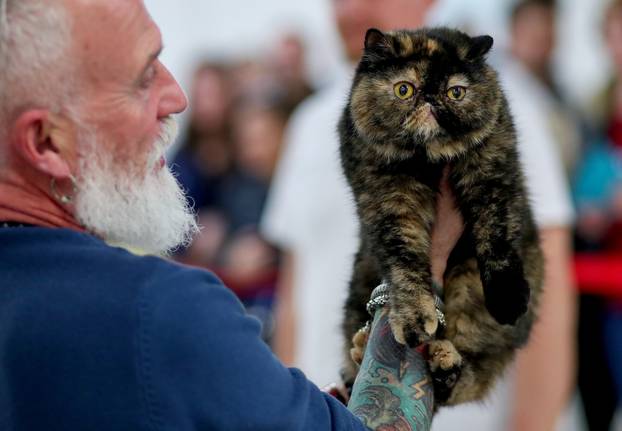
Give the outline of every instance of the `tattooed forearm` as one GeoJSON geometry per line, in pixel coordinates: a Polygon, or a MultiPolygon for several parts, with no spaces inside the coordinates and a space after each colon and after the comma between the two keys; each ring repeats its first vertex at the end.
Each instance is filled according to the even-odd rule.
{"type": "Polygon", "coordinates": [[[420,353],[397,343],[392,335],[388,319],[388,308],[376,311],[376,313],[364,359],[354,386],[348,407],[365,425],[373,430],[392,431],[426,431],[430,429],[433,412],[433,392],[426,362],[420,353]]]}

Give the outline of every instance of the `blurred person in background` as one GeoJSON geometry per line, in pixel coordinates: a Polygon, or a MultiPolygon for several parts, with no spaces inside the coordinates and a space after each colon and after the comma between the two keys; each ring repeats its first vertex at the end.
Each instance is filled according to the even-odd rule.
{"type": "Polygon", "coordinates": [[[281,36],[269,54],[267,64],[273,77],[283,90],[284,106],[291,112],[306,98],[313,92],[306,75],[305,62],[305,48],[303,40],[299,35],[293,33],[289,33],[281,36]]]}
{"type": "Polygon", "coordinates": [[[510,36],[507,52],[496,52],[495,62],[513,113],[519,139],[519,149],[536,221],[539,227],[546,266],[544,291],[539,320],[535,326],[528,345],[518,355],[515,368],[505,381],[499,384],[489,402],[481,406],[464,406],[440,414],[432,430],[450,430],[462,427],[472,427],[482,430],[522,430],[547,431],[555,429],[566,431],[580,429],[576,409],[568,407],[575,387],[576,351],[576,297],[572,272],[572,227],[574,216],[567,179],[573,171],[578,155],[580,136],[576,121],[565,104],[551,73],[551,60],[555,44],[556,3],[549,0],[521,0],[513,4],[510,14],[510,36]]]}
{"type": "Polygon", "coordinates": [[[552,77],[550,61],[555,45],[555,21],[556,17],[555,0],[531,0],[517,2],[511,13],[511,52],[516,59],[520,61],[529,72],[550,90],[556,91],[557,86],[552,77]]]}
{"type": "MultiPolygon", "coordinates": [[[[350,65],[335,84],[304,102],[294,115],[288,129],[283,157],[279,164],[262,224],[263,233],[286,251],[279,285],[275,350],[283,361],[301,367],[312,380],[321,384],[338,380],[344,342],[340,327],[352,260],[358,244],[358,230],[352,198],[342,175],[338,157],[338,142],[335,128],[349,92],[353,67],[361,55],[365,31],[371,27],[387,29],[422,27],[433,6],[434,1],[391,0],[383,2],[382,8],[370,0],[333,0],[335,16],[350,65]]],[[[570,268],[571,247],[569,230],[572,214],[563,168],[547,125],[540,120],[533,125],[545,138],[522,143],[523,156],[531,192],[537,191],[535,213],[540,226],[547,265],[546,292],[540,322],[535,329],[532,343],[520,356],[514,375],[515,385],[502,384],[486,405],[466,405],[441,410],[435,418],[432,429],[437,431],[467,428],[496,431],[501,429],[522,430],[551,430],[567,403],[573,383],[574,363],[574,302],[570,268]]],[[[528,100],[523,106],[528,110],[530,104],[528,100]]]]}
{"type": "Polygon", "coordinates": [[[371,27],[389,29],[415,27],[423,24],[425,14],[432,4],[433,0],[389,0],[382,2],[382,8],[373,0],[333,0],[335,18],[349,64],[342,69],[334,83],[305,101],[293,115],[286,136],[286,147],[279,163],[262,223],[262,230],[267,238],[286,251],[277,294],[277,320],[274,345],[277,355],[287,364],[294,364],[304,370],[311,380],[321,385],[338,380],[343,357],[341,322],[353,255],[357,249],[358,231],[352,198],[342,175],[338,154],[337,124],[347,97],[355,65],[362,53],[365,33],[371,27]]]}
{"type": "Polygon", "coordinates": [[[567,178],[573,171],[581,138],[577,125],[558,90],[551,72],[551,60],[555,44],[555,2],[548,0],[520,0],[514,4],[510,14],[510,37],[507,52],[495,52],[492,60],[498,68],[501,81],[508,97],[518,133],[519,149],[534,213],[539,228],[546,266],[544,290],[539,319],[535,326],[528,345],[519,352],[514,369],[497,387],[495,392],[484,405],[470,405],[440,412],[432,430],[441,431],[472,427],[479,430],[548,431],[555,429],[567,431],[579,429],[576,409],[568,407],[575,388],[576,350],[576,297],[572,272],[572,227],[574,216],[567,178]]]}
{"type": "Polygon", "coordinates": [[[242,99],[232,116],[233,134],[233,149],[237,169],[248,173],[267,186],[271,181],[281,149],[285,126],[288,118],[289,102],[278,98],[278,96],[258,95],[254,98],[242,99]]]}
{"type": "Polygon", "coordinates": [[[277,160],[280,153],[289,105],[277,95],[259,93],[255,95],[248,95],[237,102],[232,113],[232,147],[234,167],[223,183],[221,199],[218,208],[227,222],[228,232],[215,269],[224,281],[238,296],[249,312],[263,322],[263,338],[269,342],[274,327],[272,313],[275,287],[279,264],[279,251],[266,241],[258,231],[258,227],[277,160]]]}
{"type": "Polygon", "coordinates": [[[510,28],[510,58],[503,64],[503,74],[512,75],[512,79],[522,81],[537,98],[533,102],[539,105],[544,112],[547,125],[564,165],[567,176],[571,177],[578,159],[581,143],[581,136],[578,126],[578,120],[571,111],[562,91],[554,78],[552,65],[556,41],[557,2],[553,0],[523,0],[516,3],[511,13],[510,28]]]}
{"type": "Polygon", "coordinates": [[[276,77],[266,76],[267,67],[256,63],[243,63],[237,67],[213,63],[205,63],[197,70],[191,98],[192,110],[188,137],[173,164],[180,182],[194,200],[202,230],[190,246],[178,254],[177,259],[184,263],[213,270],[237,295],[250,313],[262,321],[264,339],[269,340],[273,326],[271,313],[279,258],[278,251],[262,238],[257,228],[281,145],[291,100],[282,99],[286,91],[265,83],[277,83],[276,77]],[[243,76],[244,88],[231,85],[243,76]]]}
{"type": "Polygon", "coordinates": [[[587,292],[581,296],[580,355],[579,380],[588,421],[591,429],[607,429],[611,422],[622,395],[622,282],[619,274],[622,267],[622,0],[613,0],[606,11],[604,21],[604,36],[613,64],[614,75],[607,86],[598,97],[592,112],[596,114],[591,118],[594,131],[585,149],[585,153],[576,175],[574,186],[574,194],[578,215],[576,242],[581,285],[587,292]],[[582,276],[585,270],[599,274],[599,280],[591,280],[582,276]]]}
{"type": "Polygon", "coordinates": [[[197,207],[203,207],[210,206],[217,198],[217,190],[222,179],[230,170],[233,162],[230,147],[230,121],[232,98],[231,87],[228,77],[229,67],[224,64],[207,62],[199,67],[195,72],[190,94],[191,105],[189,127],[183,140],[182,147],[173,162],[180,181],[184,186],[197,207]]]}
{"type": "Polygon", "coordinates": [[[204,229],[193,244],[193,248],[186,250],[179,258],[186,263],[212,265],[225,240],[228,225],[222,214],[214,210],[220,199],[222,184],[232,167],[233,161],[230,146],[230,115],[232,99],[228,77],[229,66],[215,62],[205,62],[196,69],[190,93],[190,117],[189,126],[180,149],[171,166],[181,184],[196,208],[201,210],[199,220],[204,229]]]}

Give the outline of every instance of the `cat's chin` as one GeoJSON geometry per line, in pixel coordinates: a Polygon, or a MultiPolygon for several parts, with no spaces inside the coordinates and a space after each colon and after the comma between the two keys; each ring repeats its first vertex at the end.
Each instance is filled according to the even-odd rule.
{"type": "Polygon", "coordinates": [[[448,140],[439,135],[432,138],[420,135],[415,135],[412,140],[412,145],[406,146],[385,140],[374,140],[371,147],[376,154],[382,159],[388,162],[408,160],[414,157],[420,157],[425,153],[427,159],[431,162],[447,162],[464,156],[472,147],[477,145],[477,143],[467,143],[457,140],[448,140]]]}
{"type": "Polygon", "coordinates": [[[417,152],[414,145],[410,148],[406,148],[400,145],[400,146],[390,143],[384,143],[382,144],[373,145],[372,147],[375,153],[377,153],[380,158],[388,162],[400,161],[407,160],[415,156],[417,152]]]}
{"type": "Polygon", "coordinates": [[[425,142],[424,146],[427,158],[432,162],[449,161],[462,156],[469,151],[469,146],[461,142],[454,141],[452,142],[442,141],[439,139],[430,139],[425,142]]]}
{"type": "Polygon", "coordinates": [[[409,119],[404,126],[406,130],[417,135],[421,136],[425,139],[430,139],[438,135],[441,130],[438,120],[438,116],[435,109],[431,105],[427,105],[416,110],[416,111],[409,119]]]}

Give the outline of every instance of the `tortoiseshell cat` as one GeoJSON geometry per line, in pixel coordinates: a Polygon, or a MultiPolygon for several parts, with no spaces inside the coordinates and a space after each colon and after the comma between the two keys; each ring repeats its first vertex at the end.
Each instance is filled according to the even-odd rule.
{"type": "MultiPolygon", "coordinates": [[[[339,125],[342,165],[354,195],[361,224],[361,244],[355,263],[347,302],[344,329],[349,353],[353,336],[369,318],[364,307],[374,287],[384,280],[390,284],[390,322],[397,341],[412,346],[427,342],[437,405],[451,405],[483,398],[529,336],[542,286],[543,262],[536,228],[528,201],[519,160],[515,131],[509,108],[494,71],[484,60],[494,41],[489,36],[471,37],[461,32],[445,28],[385,33],[371,28],[366,35],[364,55],[357,69],[349,100],[339,125]],[[440,181],[447,167],[448,182],[465,223],[465,231],[451,254],[444,276],[444,292],[446,328],[440,331],[431,284],[430,242],[440,181]]],[[[348,358],[343,380],[352,384],[358,367],[348,358]]]]}

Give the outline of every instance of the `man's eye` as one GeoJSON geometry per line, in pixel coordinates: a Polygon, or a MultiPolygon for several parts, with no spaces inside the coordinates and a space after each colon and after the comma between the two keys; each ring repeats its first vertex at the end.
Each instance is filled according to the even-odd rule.
{"type": "Polygon", "coordinates": [[[148,68],[143,77],[141,81],[141,87],[146,88],[148,88],[154,80],[157,74],[157,69],[155,65],[153,65],[148,68]]]}

